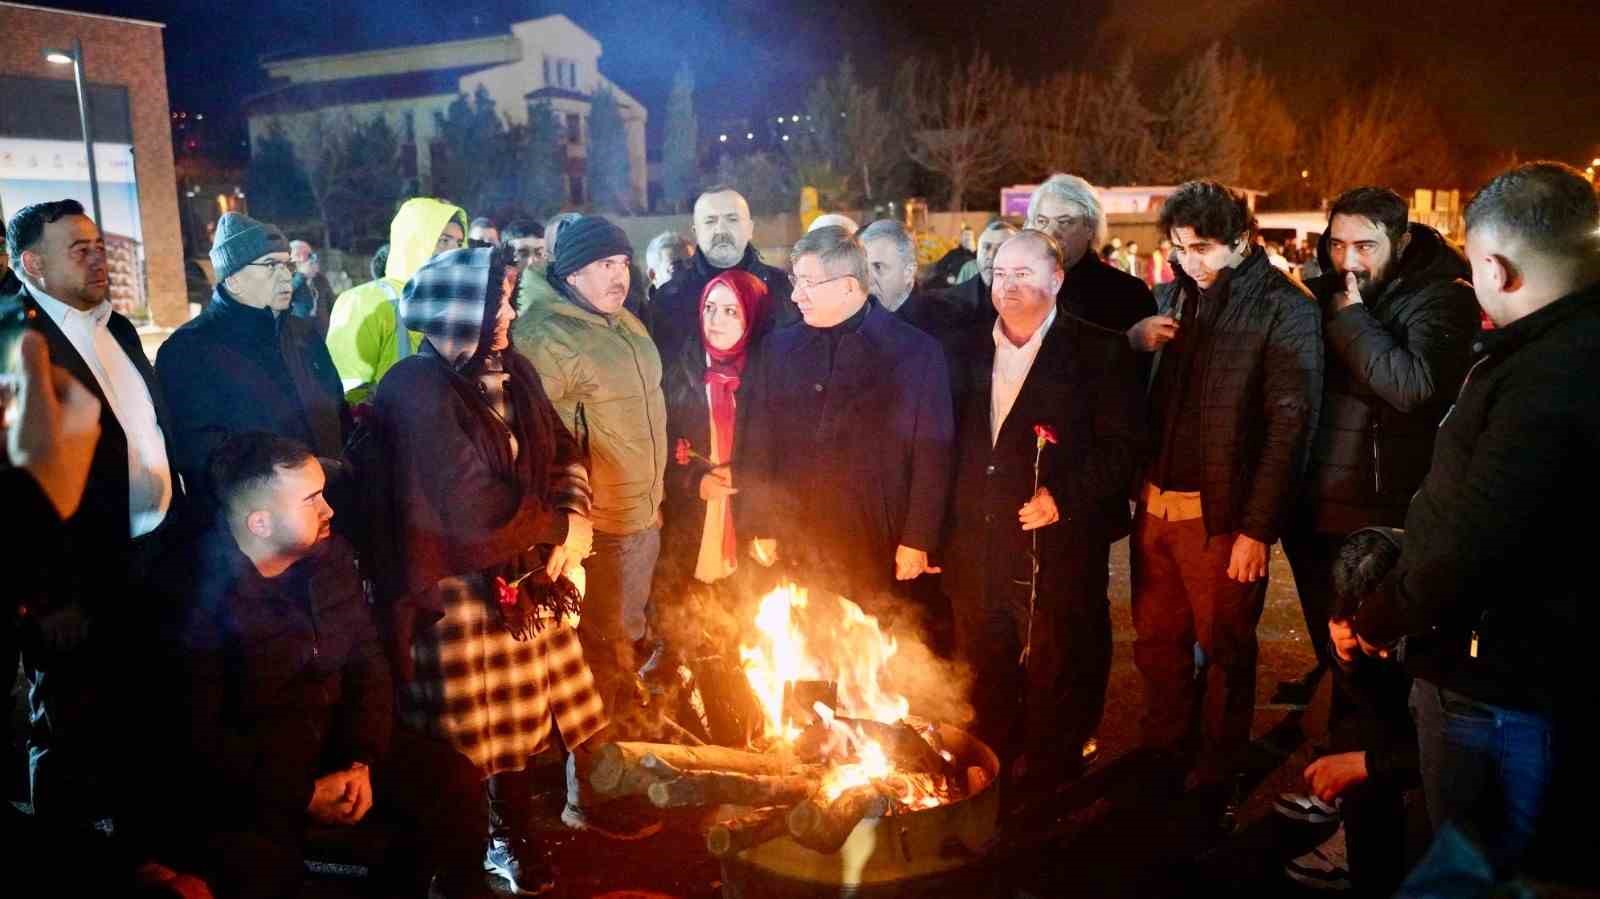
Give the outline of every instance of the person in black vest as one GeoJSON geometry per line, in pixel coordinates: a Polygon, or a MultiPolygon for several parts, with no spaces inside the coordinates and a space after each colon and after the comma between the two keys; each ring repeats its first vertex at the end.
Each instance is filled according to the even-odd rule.
{"type": "Polygon", "coordinates": [[[19,634],[23,664],[29,682],[31,791],[36,815],[69,826],[86,826],[127,805],[132,779],[119,773],[135,754],[105,751],[133,726],[125,718],[138,704],[128,697],[142,695],[158,668],[150,647],[163,645],[163,628],[176,624],[176,607],[168,598],[168,550],[180,540],[183,492],[170,460],[174,459],[173,429],[159,383],[131,323],[112,309],[104,239],[79,202],[66,200],[23,207],[6,228],[9,252],[22,278],[22,290],[0,300],[0,319],[8,330],[28,328],[45,336],[51,358],[101,401],[100,435],[83,500],[65,524],[65,538],[32,564],[41,572],[19,634]]]}
{"type": "Polygon", "coordinates": [[[977,733],[1000,753],[1011,777],[1021,776],[1020,795],[1047,795],[1050,787],[1080,771],[1083,745],[1099,725],[1110,669],[1112,644],[1107,593],[1111,536],[1127,529],[1126,489],[1136,470],[1142,441],[1144,394],[1135,356],[1122,336],[1061,311],[1056,299],[1063,273],[1060,247],[1048,236],[1030,228],[1007,240],[994,260],[996,325],[973,343],[970,359],[972,389],[959,417],[953,511],[945,553],[945,585],[954,606],[958,652],[975,669],[977,733]]]}
{"type": "Polygon", "coordinates": [[[1183,256],[1170,303],[1181,325],[1153,362],[1156,369],[1151,393],[1153,460],[1141,480],[1130,548],[1135,662],[1146,684],[1143,746],[1171,760],[1173,775],[1192,767],[1190,783],[1208,801],[1225,802],[1249,737],[1254,708],[1257,647],[1255,630],[1264,605],[1269,549],[1287,525],[1304,469],[1322,395],[1323,347],[1319,309],[1304,290],[1271,265],[1252,240],[1255,222],[1242,195],[1214,181],[1183,184],[1163,206],[1160,224],[1183,256]]]}
{"type": "Polygon", "coordinates": [[[798,321],[800,316],[790,296],[790,284],[784,272],[763,262],[753,243],[754,222],[745,198],[731,187],[720,185],[707,188],[696,200],[693,213],[693,228],[699,252],[665,284],[657,288],[648,308],[646,322],[662,359],[676,359],[685,343],[693,339],[698,330],[699,302],[707,283],[721,271],[735,268],[750,272],[763,282],[773,300],[774,322],[780,326],[798,321]]]}
{"type": "Polygon", "coordinates": [[[200,315],[177,329],[158,350],[156,369],[171,405],[177,432],[175,464],[190,486],[197,489],[205,482],[209,454],[231,434],[263,430],[307,444],[323,459],[339,460],[351,423],[337,371],[314,321],[290,314],[294,267],[288,242],[277,228],[232,211],[221,216],[210,255],[218,279],[212,301],[200,315]]]}
{"type": "Polygon", "coordinates": [[[904,593],[902,584],[930,571],[929,553],[937,549],[946,512],[953,436],[952,412],[945,361],[936,341],[889,313],[869,296],[866,254],[858,241],[840,227],[826,227],[808,233],[793,248],[794,289],[804,322],[774,331],[752,369],[752,404],[733,472],[744,502],[735,508],[741,538],[757,540],[751,551],[766,565],[782,557],[811,584],[847,597],[871,613],[893,614],[885,596],[904,593]]]}
{"type": "Polygon", "coordinates": [[[1418,731],[1424,792],[1436,830],[1452,824],[1483,843],[1499,877],[1515,874],[1593,880],[1594,737],[1595,681],[1592,670],[1593,592],[1587,567],[1593,544],[1582,517],[1598,500],[1592,469],[1600,428],[1600,203],[1585,175],[1558,162],[1529,163],[1500,174],[1479,192],[1466,211],[1466,250],[1478,302],[1497,326],[1474,342],[1475,361],[1436,438],[1430,469],[1406,512],[1404,549],[1397,569],[1355,615],[1355,635],[1368,655],[1393,656],[1405,637],[1404,661],[1415,676],[1410,701],[1418,731]]]}
{"type": "Polygon", "coordinates": [[[1469,365],[1480,313],[1471,288],[1467,260],[1430,226],[1408,222],[1408,202],[1390,189],[1361,186],[1335,199],[1319,250],[1327,273],[1306,283],[1321,307],[1325,336],[1326,376],[1321,418],[1312,450],[1307,489],[1283,541],[1318,662],[1312,673],[1281,689],[1283,704],[1305,706],[1322,670],[1333,663],[1325,630],[1333,597],[1332,567],[1344,535],[1364,526],[1400,527],[1411,498],[1427,471],[1438,426],[1469,365]]]}

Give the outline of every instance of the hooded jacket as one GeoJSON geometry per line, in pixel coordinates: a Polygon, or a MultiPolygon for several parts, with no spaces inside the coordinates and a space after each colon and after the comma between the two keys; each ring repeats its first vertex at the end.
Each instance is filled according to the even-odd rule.
{"type": "Polygon", "coordinates": [[[1409,227],[1410,240],[1396,263],[1396,271],[1372,296],[1335,313],[1332,298],[1344,291],[1344,275],[1333,266],[1325,233],[1317,251],[1325,274],[1307,283],[1322,309],[1326,342],[1325,391],[1302,510],[1302,522],[1320,533],[1345,533],[1367,525],[1400,526],[1408,504],[1427,473],[1440,420],[1455,397],[1470,361],[1472,341],[1478,333],[1480,313],[1469,281],[1469,263],[1431,227],[1413,222],[1409,227]]]}
{"type": "MultiPolygon", "coordinates": [[[[560,300],[531,308],[513,324],[512,337],[516,351],[532,363],[552,404],[587,453],[594,498],[593,520],[596,531],[619,535],[635,533],[655,525],[664,494],[664,472],[667,460],[666,409],[662,387],[663,365],[655,345],[640,320],[625,309],[608,316],[582,309],[563,294],[560,300]]],[[[564,286],[554,285],[560,295],[564,286]]]]}
{"type": "Polygon", "coordinates": [[[533,568],[531,547],[565,541],[569,512],[588,515],[589,489],[575,442],[554,412],[531,365],[512,352],[500,354],[510,378],[506,388],[518,450],[513,457],[507,424],[481,395],[474,376],[488,351],[489,285],[497,289],[503,269],[492,264],[489,249],[462,249],[438,256],[415,274],[400,305],[405,327],[423,338],[420,352],[398,363],[376,392],[374,406],[385,464],[369,489],[375,490],[379,596],[385,603],[405,599],[423,606],[436,600],[431,587],[445,577],[487,573],[514,578],[533,568]]]}
{"type": "Polygon", "coordinates": [[[407,281],[435,254],[438,239],[445,226],[454,220],[466,234],[468,219],[463,209],[433,198],[415,198],[404,203],[391,224],[389,251],[384,278],[348,289],[334,302],[326,342],[350,404],[363,403],[386,372],[403,356],[397,333],[403,332],[410,346],[405,356],[421,347],[421,335],[400,329],[394,309],[407,281]]]}

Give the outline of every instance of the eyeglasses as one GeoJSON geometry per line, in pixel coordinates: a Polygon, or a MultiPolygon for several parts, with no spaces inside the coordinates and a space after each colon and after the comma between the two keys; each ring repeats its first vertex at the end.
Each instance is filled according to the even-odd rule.
{"type": "Polygon", "coordinates": [[[846,274],[836,276],[818,281],[814,281],[808,278],[795,276],[790,273],[789,280],[793,290],[808,292],[823,285],[849,277],[854,275],[846,274]]]}
{"type": "Polygon", "coordinates": [[[269,260],[265,262],[257,262],[247,263],[245,267],[261,267],[269,269],[269,276],[276,275],[279,268],[284,269],[291,275],[295,273],[297,269],[296,264],[291,260],[269,260]]]}

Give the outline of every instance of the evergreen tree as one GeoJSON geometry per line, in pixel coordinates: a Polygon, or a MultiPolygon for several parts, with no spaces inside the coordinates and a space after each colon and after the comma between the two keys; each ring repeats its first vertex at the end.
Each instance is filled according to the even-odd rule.
{"type": "Polygon", "coordinates": [[[1109,185],[1147,183],[1156,179],[1157,148],[1153,128],[1157,119],[1144,103],[1133,72],[1132,53],[1124,53],[1110,76],[1091,97],[1086,126],[1086,138],[1082,143],[1084,176],[1096,183],[1109,185]]]}
{"type": "Polygon", "coordinates": [[[512,188],[507,181],[514,174],[506,139],[506,129],[487,90],[481,84],[471,97],[459,94],[445,113],[435,112],[435,130],[443,144],[443,152],[434,154],[432,161],[432,190],[435,195],[452,197],[473,216],[489,210],[509,199],[512,188]]]}
{"type": "Polygon", "coordinates": [[[558,117],[548,102],[541,100],[529,106],[529,122],[524,134],[521,200],[523,207],[535,217],[542,219],[562,210],[566,195],[564,167],[566,147],[558,117]]]}
{"type": "Polygon", "coordinates": [[[589,126],[589,142],[587,150],[587,168],[591,204],[597,212],[625,212],[633,207],[633,199],[626,131],[619,105],[610,87],[602,87],[592,95],[589,126]]]}
{"type": "Polygon", "coordinates": [[[325,245],[349,248],[359,242],[379,241],[387,234],[389,222],[400,199],[403,174],[399,158],[400,141],[397,133],[381,113],[366,122],[360,122],[348,115],[331,119],[320,118],[313,124],[311,139],[317,162],[311,174],[311,183],[327,233],[325,245]]]}
{"type": "Polygon", "coordinates": [[[1240,136],[1232,117],[1231,92],[1224,80],[1219,46],[1214,44],[1185,65],[1164,96],[1158,133],[1159,173],[1167,183],[1178,183],[1197,178],[1212,178],[1227,183],[1235,183],[1239,177],[1242,152],[1240,136]]]}
{"type": "Polygon", "coordinates": [[[293,146],[280,124],[274,123],[266,135],[257,145],[249,163],[246,180],[252,213],[265,221],[288,222],[315,219],[318,207],[307,174],[295,155],[293,146]]]}
{"type": "Polygon", "coordinates": [[[698,187],[698,164],[697,160],[698,132],[693,102],[693,74],[685,62],[679,68],[675,76],[667,107],[663,153],[663,195],[668,211],[675,212],[686,210],[698,187]]]}

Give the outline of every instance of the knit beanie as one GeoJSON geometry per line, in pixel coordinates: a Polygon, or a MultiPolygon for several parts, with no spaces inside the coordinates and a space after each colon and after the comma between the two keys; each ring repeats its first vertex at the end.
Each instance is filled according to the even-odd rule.
{"type": "Polygon", "coordinates": [[[216,226],[213,246],[209,253],[217,282],[221,282],[246,265],[269,253],[278,252],[289,253],[289,247],[286,238],[276,226],[255,220],[241,213],[227,212],[222,215],[216,226]]]}
{"type": "Polygon", "coordinates": [[[617,255],[625,255],[632,261],[633,251],[627,235],[622,229],[603,217],[586,216],[560,228],[555,257],[549,267],[551,284],[564,283],[566,277],[597,260],[617,255]]]}

